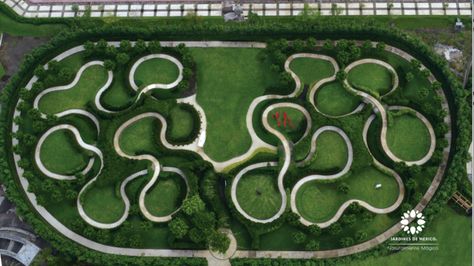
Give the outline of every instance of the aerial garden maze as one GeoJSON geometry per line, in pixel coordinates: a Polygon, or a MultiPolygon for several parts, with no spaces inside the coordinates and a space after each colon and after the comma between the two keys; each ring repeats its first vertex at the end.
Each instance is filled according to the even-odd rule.
{"type": "Polygon", "coordinates": [[[136,256],[204,257],[211,253],[217,257],[247,257],[252,249],[257,256],[278,257],[280,251],[297,251],[296,258],[331,257],[355,253],[376,246],[378,235],[383,241],[400,231],[399,220],[402,213],[413,208],[423,209],[436,191],[445,170],[451,143],[451,121],[447,100],[441,85],[430,70],[408,52],[380,42],[337,40],[317,41],[311,38],[305,40],[259,42],[225,42],[115,41],[99,40],[59,51],[33,67],[25,82],[17,87],[11,110],[2,113],[10,131],[5,144],[14,186],[7,189],[20,191],[30,211],[58,235],[93,250],[113,254],[136,256]]]}

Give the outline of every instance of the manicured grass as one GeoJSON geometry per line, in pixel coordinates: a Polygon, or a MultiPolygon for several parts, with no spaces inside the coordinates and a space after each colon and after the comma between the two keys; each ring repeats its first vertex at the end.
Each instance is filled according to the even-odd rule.
{"type": "Polygon", "coordinates": [[[341,205],[346,201],[350,199],[359,199],[365,201],[375,207],[380,208],[384,208],[389,206],[394,203],[399,194],[398,186],[394,177],[385,174],[373,167],[368,167],[359,172],[351,174],[343,179],[332,183],[323,183],[319,181],[308,182],[300,188],[296,197],[296,201],[297,207],[303,217],[309,221],[318,222],[323,222],[333,217],[341,205]],[[343,181],[349,188],[347,195],[340,191],[338,187],[343,181]],[[375,190],[375,184],[382,184],[381,188],[375,190]]]}
{"type": "Polygon", "coordinates": [[[148,117],[140,120],[132,124],[123,131],[121,135],[119,140],[119,144],[123,151],[128,154],[132,155],[137,154],[141,154],[153,152],[155,144],[153,135],[159,134],[156,130],[155,132],[156,127],[157,119],[152,117],[148,117]]]}
{"type": "Polygon", "coordinates": [[[145,204],[148,210],[152,215],[159,216],[165,216],[170,214],[177,209],[181,205],[184,198],[186,194],[187,189],[184,180],[178,175],[173,173],[161,172],[159,177],[157,181],[154,186],[150,189],[145,197],[145,204]]]}
{"type": "Polygon", "coordinates": [[[321,133],[316,140],[316,151],[314,155],[313,160],[309,168],[320,172],[338,172],[344,167],[347,162],[348,156],[348,149],[346,144],[343,138],[338,134],[334,132],[330,131],[326,131],[321,133]]]}
{"type": "Polygon", "coordinates": [[[387,140],[389,147],[394,154],[401,159],[409,161],[418,160],[422,158],[428,153],[430,146],[430,136],[427,128],[422,121],[412,114],[404,114],[397,116],[393,116],[393,121],[389,121],[389,125],[387,133],[387,140]]]}
{"type": "Polygon", "coordinates": [[[63,30],[69,28],[63,24],[44,24],[36,25],[27,23],[23,23],[16,21],[2,12],[0,10],[0,32],[6,33],[17,36],[50,36],[54,35],[63,30]]]}
{"type": "Polygon", "coordinates": [[[157,83],[166,84],[171,83],[177,79],[179,74],[179,70],[177,66],[172,62],[168,60],[159,58],[155,58],[153,59],[147,60],[142,63],[137,67],[134,78],[136,83],[139,87],[143,87],[148,85],[157,83]]]}
{"type": "Polygon", "coordinates": [[[52,133],[46,139],[41,148],[40,155],[42,162],[47,169],[55,173],[62,174],[72,174],[83,169],[89,161],[89,157],[84,152],[78,145],[74,137],[71,132],[65,130],[61,130],[52,133]]]}
{"type": "Polygon", "coordinates": [[[52,92],[43,96],[39,102],[39,110],[47,114],[53,114],[70,109],[84,109],[86,105],[89,101],[93,101],[97,92],[107,81],[107,71],[101,66],[91,66],[83,72],[77,84],[72,88],[67,90],[52,92]]]}
{"type": "Polygon", "coordinates": [[[122,109],[129,105],[134,100],[133,95],[136,93],[132,89],[127,86],[128,79],[128,75],[124,69],[121,69],[114,71],[114,77],[113,81],[111,85],[102,95],[101,101],[105,106],[109,106],[118,109],[122,109]]]}
{"type": "Polygon", "coordinates": [[[169,135],[171,139],[181,139],[185,138],[190,135],[193,131],[195,125],[194,124],[193,114],[188,111],[184,108],[179,105],[170,110],[170,120],[169,129],[167,129],[169,135]]]}
{"type": "Polygon", "coordinates": [[[251,101],[255,98],[264,94],[265,89],[278,81],[277,75],[269,70],[271,65],[258,59],[259,49],[241,48],[190,48],[197,65],[197,101],[204,109],[208,123],[206,142],[204,148],[205,152],[214,160],[223,161],[244,153],[250,147],[251,141],[245,121],[246,114],[251,101]]]}
{"type": "Polygon", "coordinates": [[[297,74],[300,79],[302,83],[309,86],[318,81],[324,78],[331,77],[334,73],[334,68],[332,64],[328,61],[319,59],[307,58],[297,58],[292,61],[290,65],[290,69],[296,74],[297,74]]]}
{"type": "Polygon", "coordinates": [[[319,89],[315,95],[315,104],[318,109],[325,114],[334,116],[343,115],[349,113],[355,109],[360,103],[360,99],[347,91],[340,82],[333,82],[324,85],[319,89]]]}
{"type": "Polygon", "coordinates": [[[306,129],[307,125],[307,120],[303,113],[297,109],[285,107],[286,108],[278,108],[269,113],[268,118],[270,126],[278,130],[283,133],[286,137],[294,143],[301,139],[306,129]],[[284,121],[284,116],[286,112],[288,120],[284,121]],[[278,114],[278,119],[277,116],[277,112],[278,114]],[[280,123],[280,126],[277,124],[280,123]]]}
{"type": "MultiPolygon", "coordinates": [[[[117,221],[122,215],[124,210],[125,206],[123,202],[120,198],[119,190],[116,191],[114,186],[110,185],[103,187],[95,186],[97,185],[93,184],[88,191],[82,195],[83,205],[84,210],[89,217],[100,222],[109,223],[117,221]]],[[[108,178],[104,176],[103,178],[108,178]]]]}
{"type": "Polygon", "coordinates": [[[295,243],[293,239],[293,234],[301,231],[297,229],[297,228],[288,224],[285,224],[276,230],[269,233],[265,234],[260,237],[260,250],[302,250],[301,245],[295,243]]]}
{"type": "Polygon", "coordinates": [[[259,219],[264,219],[272,217],[279,209],[281,205],[281,196],[278,190],[277,183],[277,173],[274,171],[253,171],[242,177],[237,187],[237,199],[241,207],[250,215],[259,219]]]}
{"type": "Polygon", "coordinates": [[[439,250],[425,251],[408,250],[395,253],[389,256],[373,258],[368,258],[361,261],[356,261],[342,265],[353,266],[367,266],[390,265],[453,265],[466,266],[471,265],[472,259],[472,237],[471,230],[472,224],[471,217],[459,214],[452,210],[449,206],[446,206],[435,218],[433,222],[427,225],[421,235],[428,237],[436,237],[439,250]]]}
{"type": "Polygon", "coordinates": [[[356,88],[376,95],[383,95],[390,91],[392,84],[392,75],[390,71],[384,67],[377,64],[369,63],[364,63],[366,64],[359,65],[353,68],[348,74],[347,78],[349,83],[356,88]]]}

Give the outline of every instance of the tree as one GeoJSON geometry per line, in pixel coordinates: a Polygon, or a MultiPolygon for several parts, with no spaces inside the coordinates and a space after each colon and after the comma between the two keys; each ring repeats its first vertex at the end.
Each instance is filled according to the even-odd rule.
{"type": "Polygon", "coordinates": [[[161,52],[162,48],[160,42],[158,41],[150,41],[148,44],[148,49],[150,53],[157,53],[161,52]]]}
{"type": "Polygon", "coordinates": [[[306,43],[307,45],[308,50],[311,50],[315,48],[317,44],[317,42],[315,38],[311,37],[309,38],[308,38],[306,43]]]}
{"type": "Polygon", "coordinates": [[[195,196],[187,197],[183,202],[182,209],[184,213],[185,213],[190,216],[205,209],[205,205],[201,198],[200,199],[199,195],[193,195],[195,196]]]}
{"type": "Polygon", "coordinates": [[[305,246],[305,250],[309,251],[313,251],[318,250],[320,245],[318,244],[320,243],[315,240],[310,240],[310,242],[309,240],[305,246]]]}
{"type": "Polygon", "coordinates": [[[412,72],[408,72],[405,76],[406,81],[409,82],[413,80],[414,78],[414,74],[412,72]]]}
{"type": "Polygon", "coordinates": [[[341,219],[341,223],[345,226],[351,226],[355,224],[356,220],[356,216],[353,214],[348,214],[344,215],[341,219]]]}
{"type": "Polygon", "coordinates": [[[298,244],[302,244],[306,242],[307,238],[307,235],[302,232],[297,232],[292,235],[292,237],[294,242],[298,244]]]}
{"type": "Polygon", "coordinates": [[[309,226],[308,225],[308,229],[311,234],[315,236],[319,236],[321,233],[321,229],[318,225],[314,224],[313,224],[309,226]]]}
{"type": "Polygon", "coordinates": [[[296,52],[302,52],[300,51],[304,50],[305,46],[305,42],[303,40],[297,39],[298,40],[294,40],[292,44],[293,48],[296,52]]]}
{"type": "Polygon", "coordinates": [[[376,50],[379,54],[380,53],[384,52],[386,46],[384,42],[378,42],[376,45],[376,50]]]}
{"type": "Polygon", "coordinates": [[[341,246],[346,247],[350,246],[354,244],[354,240],[350,237],[345,237],[341,239],[340,242],[341,246]]]}
{"type": "Polygon", "coordinates": [[[338,187],[338,190],[345,194],[347,194],[349,191],[349,187],[346,183],[342,182],[338,187]]]}
{"type": "Polygon", "coordinates": [[[113,71],[115,68],[115,63],[111,60],[108,59],[104,61],[104,65],[105,69],[109,71],[113,71]]]}
{"type": "Polygon", "coordinates": [[[180,239],[184,237],[188,232],[189,231],[189,227],[185,220],[181,218],[174,218],[169,224],[168,222],[168,227],[173,235],[174,236],[178,239],[180,239]]]}
{"type": "Polygon", "coordinates": [[[140,39],[138,39],[135,44],[134,49],[138,54],[144,53],[146,51],[147,47],[146,42],[144,40],[140,39]]]}
{"type": "Polygon", "coordinates": [[[372,47],[372,42],[369,40],[367,40],[363,42],[362,47],[363,49],[367,51],[371,49],[372,49],[373,45],[372,47]]]}
{"type": "Polygon", "coordinates": [[[413,59],[410,61],[411,67],[412,69],[416,71],[418,71],[419,70],[421,66],[421,62],[415,59],[413,59]]]}
{"type": "Polygon", "coordinates": [[[122,53],[128,53],[132,48],[131,42],[128,40],[122,40],[121,42],[120,40],[119,51],[122,53]]]}
{"type": "Polygon", "coordinates": [[[337,223],[333,223],[330,227],[329,225],[329,229],[328,229],[330,234],[332,235],[336,235],[341,233],[342,232],[342,228],[340,224],[336,222],[337,223]]]}
{"type": "Polygon", "coordinates": [[[228,238],[226,234],[216,231],[212,233],[209,239],[209,247],[212,251],[216,251],[220,253],[225,253],[229,247],[230,243],[230,239],[228,238]]]}
{"type": "Polygon", "coordinates": [[[336,80],[341,81],[339,82],[343,82],[347,77],[347,73],[343,70],[342,69],[338,71],[336,75],[336,80]]]}
{"type": "Polygon", "coordinates": [[[117,53],[116,60],[117,64],[121,65],[125,65],[130,59],[130,58],[127,54],[123,53],[119,53],[118,55],[117,53]]]}

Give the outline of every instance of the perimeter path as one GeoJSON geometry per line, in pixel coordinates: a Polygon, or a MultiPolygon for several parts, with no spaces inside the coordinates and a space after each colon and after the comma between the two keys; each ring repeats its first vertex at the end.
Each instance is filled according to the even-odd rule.
{"type": "MultiPolygon", "coordinates": [[[[345,86],[350,90],[360,96],[365,100],[372,104],[376,108],[380,114],[382,121],[382,125],[380,139],[382,146],[384,151],[390,159],[396,162],[403,162],[410,166],[413,165],[421,165],[427,162],[431,157],[435,149],[436,144],[436,140],[435,136],[434,131],[431,124],[426,118],[419,113],[415,111],[417,117],[420,118],[427,127],[430,133],[430,147],[429,151],[422,159],[415,161],[405,161],[401,159],[392,152],[387,142],[387,137],[388,121],[386,109],[378,99],[368,93],[359,90],[352,87],[346,78],[344,81],[345,86]]],[[[361,65],[369,63],[378,64],[385,67],[394,75],[395,75],[393,83],[392,88],[389,92],[381,96],[381,98],[387,95],[392,93],[398,86],[398,76],[395,71],[391,66],[386,63],[379,60],[373,59],[364,59],[353,62],[346,67],[344,71],[348,73],[354,68],[361,65]]]]}
{"type": "MultiPolygon", "coordinates": [[[[184,250],[162,249],[141,249],[116,247],[102,244],[88,239],[74,232],[68,228],[59,221],[50,213],[43,206],[39,205],[34,194],[28,191],[28,181],[24,176],[24,170],[18,164],[21,158],[18,154],[13,153],[13,157],[17,174],[21,185],[26,195],[32,206],[42,218],[46,220],[53,228],[66,237],[85,247],[104,253],[129,256],[150,256],[173,257],[197,257],[206,258],[211,265],[218,265],[217,263],[224,265],[229,265],[227,261],[219,261],[207,250],[184,250]]],[[[333,250],[315,251],[268,251],[240,250],[235,252],[233,258],[296,258],[301,259],[308,258],[328,258],[345,256],[370,249],[382,243],[400,231],[401,229],[400,225],[396,224],[386,231],[374,238],[363,243],[348,247],[333,250]]],[[[445,121],[448,126],[449,130],[445,137],[448,141],[448,146],[444,149],[442,161],[434,178],[429,188],[415,209],[421,211],[424,209],[433,196],[441,182],[446,168],[450,150],[451,150],[451,121],[450,110],[445,96],[443,90],[436,91],[442,99],[442,105],[448,112],[445,121]]],[[[386,50],[395,54],[399,55],[409,61],[414,58],[411,55],[397,48],[387,45],[386,50]]],[[[78,46],[67,51],[57,56],[54,60],[60,61],[64,58],[70,55],[84,50],[83,46],[78,46]]],[[[19,127],[13,118],[12,127],[12,133],[18,132],[19,127]]],[[[38,78],[34,76],[26,86],[30,88],[38,78]]],[[[13,115],[14,118],[20,116],[21,112],[16,108],[13,115]]],[[[12,146],[18,145],[18,138],[12,137],[12,146]]],[[[431,73],[429,78],[431,82],[437,81],[431,73]]],[[[21,98],[18,103],[22,102],[21,98]]]]}

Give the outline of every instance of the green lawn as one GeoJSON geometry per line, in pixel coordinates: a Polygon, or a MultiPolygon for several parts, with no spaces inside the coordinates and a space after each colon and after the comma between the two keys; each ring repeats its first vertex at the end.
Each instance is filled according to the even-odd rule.
{"type": "MultiPolygon", "coordinates": [[[[93,183],[89,190],[86,191],[81,197],[83,201],[83,206],[84,210],[88,216],[97,221],[105,223],[109,223],[117,221],[123,214],[125,206],[123,202],[120,197],[119,190],[116,191],[114,186],[110,185],[103,187],[97,186],[93,183]]],[[[108,178],[104,176],[103,178],[108,178]]]]}
{"type": "Polygon", "coordinates": [[[362,90],[373,94],[378,96],[383,95],[390,91],[392,87],[392,73],[386,68],[377,64],[369,63],[364,63],[366,64],[359,65],[350,70],[347,77],[348,81],[354,88],[362,90]]]}
{"type": "Polygon", "coordinates": [[[277,171],[268,171],[257,170],[249,173],[241,178],[237,186],[237,199],[241,207],[250,215],[259,219],[266,219],[272,217],[279,209],[281,205],[281,196],[278,190],[277,183],[277,171]]]}
{"type": "Polygon", "coordinates": [[[324,183],[320,181],[316,181],[308,182],[300,188],[296,197],[296,202],[298,210],[305,219],[315,222],[322,222],[332,218],[342,204],[349,199],[358,199],[363,200],[375,207],[384,208],[393,204],[398,196],[399,191],[398,186],[394,177],[385,174],[373,167],[368,167],[359,172],[351,174],[342,180],[331,183],[324,183]],[[343,182],[349,186],[349,192],[345,194],[339,190],[339,186],[343,182]],[[375,185],[380,183],[383,186],[379,189],[375,189],[375,185]]]}
{"type": "Polygon", "coordinates": [[[283,133],[286,137],[294,143],[300,140],[306,130],[307,124],[307,120],[303,113],[297,109],[285,107],[283,108],[277,108],[271,112],[269,114],[268,118],[270,126],[278,130],[283,133]],[[288,118],[287,122],[285,124],[284,117],[284,113],[286,113],[288,118]],[[278,112],[278,119],[275,117],[278,112]],[[280,126],[277,125],[279,120],[280,126]]]}
{"type": "Polygon", "coordinates": [[[157,123],[157,119],[152,117],[148,117],[137,121],[122,131],[119,141],[120,146],[124,152],[131,155],[149,153],[155,151],[154,135],[160,133],[156,131],[155,123],[157,123]]]}
{"type": "Polygon", "coordinates": [[[393,121],[390,121],[387,133],[387,140],[389,147],[394,154],[401,159],[409,161],[413,161],[421,159],[428,153],[430,146],[430,136],[427,128],[422,121],[412,114],[405,114],[397,116],[393,116],[393,121]]]}
{"type": "Polygon", "coordinates": [[[63,174],[73,174],[85,168],[89,161],[89,157],[85,153],[78,145],[74,137],[71,132],[64,130],[61,130],[54,132],[46,138],[41,148],[40,154],[41,160],[46,168],[54,173],[63,174]]]}
{"type": "Polygon", "coordinates": [[[343,115],[349,113],[355,109],[360,103],[360,99],[347,91],[340,82],[332,82],[322,86],[317,92],[314,100],[316,106],[319,110],[325,114],[335,116],[343,115]]]}
{"type": "Polygon", "coordinates": [[[0,32],[2,32],[17,36],[51,36],[56,34],[62,30],[69,28],[63,24],[52,24],[54,23],[46,24],[41,24],[37,25],[26,23],[19,22],[13,19],[5,14],[0,10],[0,32]]]}
{"type": "Polygon", "coordinates": [[[472,224],[471,217],[459,214],[446,205],[444,209],[437,215],[432,223],[428,224],[424,231],[422,232],[422,236],[431,237],[436,237],[439,249],[432,251],[416,251],[408,250],[395,253],[389,256],[373,258],[368,258],[361,261],[353,262],[340,265],[353,266],[373,266],[384,265],[391,266],[400,265],[441,266],[446,265],[467,266],[471,265],[472,257],[472,236],[471,231],[472,224]]]}
{"type": "Polygon", "coordinates": [[[149,190],[145,197],[145,204],[148,210],[152,215],[159,216],[165,216],[170,214],[174,211],[181,205],[184,198],[186,194],[187,189],[184,180],[178,175],[173,173],[161,172],[159,177],[157,181],[153,187],[149,190]]]}
{"type": "Polygon", "coordinates": [[[127,82],[128,84],[128,75],[124,69],[120,69],[115,71],[114,72],[114,78],[112,83],[110,87],[102,94],[101,101],[104,106],[109,106],[116,109],[122,109],[129,105],[134,100],[133,96],[135,93],[132,89],[128,87],[127,82]]]}
{"type": "Polygon", "coordinates": [[[244,153],[252,145],[245,121],[247,110],[252,100],[257,97],[264,94],[265,89],[278,81],[277,75],[269,70],[271,65],[258,59],[258,55],[261,51],[260,49],[240,48],[190,48],[191,52],[195,59],[197,67],[197,101],[204,109],[208,123],[207,128],[207,135],[204,150],[212,159],[220,161],[226,160],[244,153]]]}
{"type": "Polygon", "coordinates": [[[334,73],[334,68],[332,64],[328,61],[319,59],[309,58],[297,58],[292,61],[290,65],[290,69],[298,76],[303,84],[311,86],[314,83],[324,78],[331,77],[334,73]]]}
{"type": "Polygon", "coordinates": [[[97,66],[92,66],[86,69],[81,76],[77,84],[72,88],[67,90],[52,92],[47,94],[40,99],[39,104],[39,110],[47,114],[53,114],[70,109],[76,108],[77,109],[84,109],[86,105],[89,101],[93,101],[97,92],[107,81],[107,71],[101,66],[95,65],[97,66]]]}
{"type": "Polygon", "coordinates": [[[313,158],[311,165],[309,166],[312,170],[320,172],[329,172],[333,173],[338,172],[344,167],[347,162],[348,154],[348,149],[346,144],[343,138],[338,134],[332,131],[326,131],[321,133],[316,140],[316,151],[313,158]]]}
{"type": "Polygon", "coordinates": [[[172,62],[168,60],[159,58],[154,58],[143,62],[137,67],[134,78],[136,83],[139,87],[146,86],[152,84],[158,83],[165,84],[171,83],[177,79],[179,74],[179,70],[177,66],[172,62]]]}
{"type": "Polygon", "coordinates": [[[191,112],[179,105],[170,110],[170,120],[169,127],[167,130],[167,136],[169,136],[171,140],[177,140],[186,139],[193,131],[194,127],[200,125],[194,125],[193,115],[198,115],[191,112]]]}

